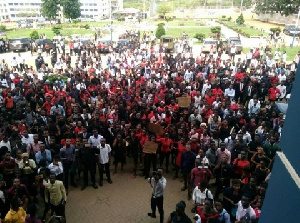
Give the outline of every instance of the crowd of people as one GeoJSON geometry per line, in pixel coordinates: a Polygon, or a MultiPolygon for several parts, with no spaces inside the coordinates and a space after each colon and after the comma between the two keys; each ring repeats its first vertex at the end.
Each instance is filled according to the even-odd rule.
{"type": "MultiPolygon", "coordinates": [[[[0,63],[0,78],[1,108],[0,125],[1,129],[0,154],[0,201],[1,219],[5,222],[32,222],[37,219],[35,203],[42,199],[44,211],[41,217],[44,221],[49,210],[59,216],[65,217],[64,206],[67,199],[69,186],[76,187],[79,182],[83,191],[89,184],[89,174],[93,188],[98,189],[96,178],[97,166],[99,174],[99,186],[103,186],[105,172],[107,183],[112,184],[110,165],[112,163],[114,173],[125,171],[127,161],[133,160],[132,179],[137,178],[140,165],[143,170],[141,174],[146,179],[152,176],[151,168],[154,172],[160,167],[167,178],[171,176],[183,182],[181,190],[186,192],[188,200],[193,200],[196,221],[201,219],[201,223],[224,222],[256,222],[259,218],[276,153],[280,149],[278,145],[284,124],[284,114],[277,109],[275,102],[289,100],[300,55],[300,51],[291,63],[265,54],[258,48],[248,52],[245,60],[236,57],[234,62],[221,48],[215,53],[194,55],[188,50],[165,53],[165,49],[154,41],[146,41],[147,35],[143,35],[137,44],[127,43],[117,52],[112,52],[105,56],[98,52],[88,53],[85,46],[74,56],[52,52],[52,67],[45,62],[41,52],[35,60],[35,68],[27,65],[26,58],[22,69],[18,63],[10,68],[4,60],[0,63]],[[157,153],[142,153],[146,140],[158,143],[157,153]],[[149,123],[162,127],[162,132],[149,131],[149,123]],[[187,106],[179,104],[178,97],[184,97],[192,102],[187,106]],[[75,58],[75,65],[70,61],[75,58]]],[[[185,202],[180,202],[175,212],[170,215],[168,222],[190,222],[185,213],[185,202]]],[[[156,213],[150,213],[149,217],[154,217],[156,213]]]]}

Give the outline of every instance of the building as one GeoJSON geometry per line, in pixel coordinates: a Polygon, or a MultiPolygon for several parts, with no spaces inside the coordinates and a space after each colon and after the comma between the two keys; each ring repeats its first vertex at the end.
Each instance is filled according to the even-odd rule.
{"type": "MultiPolygon", "coordinates": [[[[18,21],[27,19],[32,20],[39,20],[44,18],[41,14],[41,8],[42,0],[0,0],[0,22],[11,21],[18,21]]],[[[81,9],[81,19],[86,18],[85,19],[89,18],[93,19],[98,20],[109,18],[110,13],[118,10],[123,9],[123,0],[79,0],[82,4],[81,9]],[[109,9],[111,5],[111,10],[109,9]]]]}

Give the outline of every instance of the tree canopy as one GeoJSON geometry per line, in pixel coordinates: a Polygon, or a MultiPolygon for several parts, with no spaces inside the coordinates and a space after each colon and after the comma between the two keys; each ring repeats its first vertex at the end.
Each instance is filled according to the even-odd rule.
{"type": "Polygon", "coordinates": [[[55,19],[57,13],[59,9],[59,1],[57,0],[42,0],[41,11],[43,16],[46,17],[46,18],[52,20],[50,19],[55,19]]]}
{"type": "Polygon", "coordinates": [[[157,12],[165,18],[167,13],[171,12],[172,8],[170,4],[162,2],[161,2],[158,7],[157,10],[157,12]]]}
{"type": "Polygon", "coordinates": [[[298,13],[298,8],[300,5],[300,0],[263,0],[259,1],[256,1],[256,11],[259,13],[275,13],[273,12],[279,13],[283,15],[287,16],[291,14],[298,13]]]}
{"type": "Polygon", "coordinates": [[[80,11],[81,3],[80,4],[79,0],[42,0],[41,11],[43,16],[50,20],[55,19],[57,14],[60,9],[59,6],[63,6],[63,13],[65,18],[70,19],[76,19],[80,17],[81,15],[81,9],[80,11]]]}
{"type": "Polygon", "coordinates": [[[63,6],[63,13],[65,18],[70,19],[76,19],[80,17],[81,16],[81,12],[80,8],[82,4],[78,1],[80,0],[63,0],[62,4],[63,6]]]}

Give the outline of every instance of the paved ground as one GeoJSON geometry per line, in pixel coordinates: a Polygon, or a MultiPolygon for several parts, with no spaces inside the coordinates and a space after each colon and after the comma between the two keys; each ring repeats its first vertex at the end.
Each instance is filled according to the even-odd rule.
{"type": "MultiPolygon", "coordinates": [[[[148,182],[142,177],[131,179],[130,169],[132,168],[131,161],[125,168],[125,174],[117,173],[116,175],[112,175],[113,184],[108,184],[105,180],[103,186],[96,190],[90,186],[84,191],[80,191],[80,186],[77,188],[69,188],[69,192],[66,210],[67,221],[73,223],[94,223],[99,222],[104,223],[117,222],[136,223],[145,222],[150,223],[159,222],[159,214],[157,213],[157,219],[152,219],[146,214],[151,211],[150,206],[151,188],[148,182]]],[[[192,201],[187,201],[187,191],[181,192],[183,184],[179,179],[173,180],[171,172],[168,174],[164,174],[167,180],[167,184],[164,203],[165,217],[165,221],[166,221],[171,212],[175,210],[175,205],[181,200],[185,200],[187,204],[186,212],[191,218],[193,215],[190,211],[192,207],[192,201]]]]}

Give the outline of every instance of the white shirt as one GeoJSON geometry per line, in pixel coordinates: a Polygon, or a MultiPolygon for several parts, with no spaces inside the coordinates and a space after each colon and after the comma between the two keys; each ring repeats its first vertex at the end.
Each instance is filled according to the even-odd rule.
{"type": "Polygon", "coordinates": [[[23,135],[21,139],[22,144],[26,144],[27,145],[33,142],[33,134],[28,134],[28,138],[24,137],[23,135]]]}
{"type": "Polygon", "coordinates": [[[152,195],[156,197],[160,197],[164,195],[164,191],[166,187],[166,183],[167,183],[166,179],[162,176],[158,181],[155,181],[154,177],[148,179],[149,183],[150,182],[152,189],[152,195]]]}
{"type": "Polygon", "coordinates": [[[8,148],[8,151],[11,151],[11,148],[10,141],[4,142],[3,139],[0,143],[0,148],[4,146],[8,148]]]}
{"type": "Polygon", "coordinates": [[[243,218],[248,212],[249,214],[251,219],[256,219],[256,215],[255,212],[251,206],[250,206],[246,209],[243,208],[241,201],[239,201],[238,204],[238,208],[236,214],[236,220],[240,221],[242,217],[243,218]]]}
{"type": "Polygon", "coordinates": [[[225,90],[225,94],[223,95],[228,96],[231,98],[233,98],[235,95],[235,90],[233,89],[228,88],[226,89],[225,90]]]}
{"type": "Polygon", "coordinates": [[[90,136],[89,140],[88,138],[88,143],[92,144],[92,146],[97,147],[100,143],[100,142],[103,137],[104,136],[102,136],[98,134],[97,138],[96,139],[94,135],[90,136]]]}
{"type": "Polygon", "coordinates": [[[3,191],[0,190],[0,198],[3,202],[4,204],[5,202],[5,197],[3,191]]]}
{"type": "Polygon", "coordinates": [[[52,162],[48,167],[48,170],[49,168],[51,174],[55,174],[56,176],[63,173],[63,167],[61,162],[58,162],[58,165],[54,165],[52,162]]]}
{"type": "Polygon", "coordinates": [[[99,160],[99,161],[101,164],[105,164],[109,162],[109,154],[111,151],[111,146],[109,144],[105,144],[103,148],[101,145],[101,144],[96,147],[99,149],[100,149],[99,160]]]}
{"type": "Polygon", "coordinates": [[[192,198],[195,203],[202,204],[204,204],[205,199],[208,198],[213,199],[213,196],[210,190],[209,190],[206,188],[202,193],[201,190],[197,187],[199,186],[196,186],[193,192],[192,198]]]}

